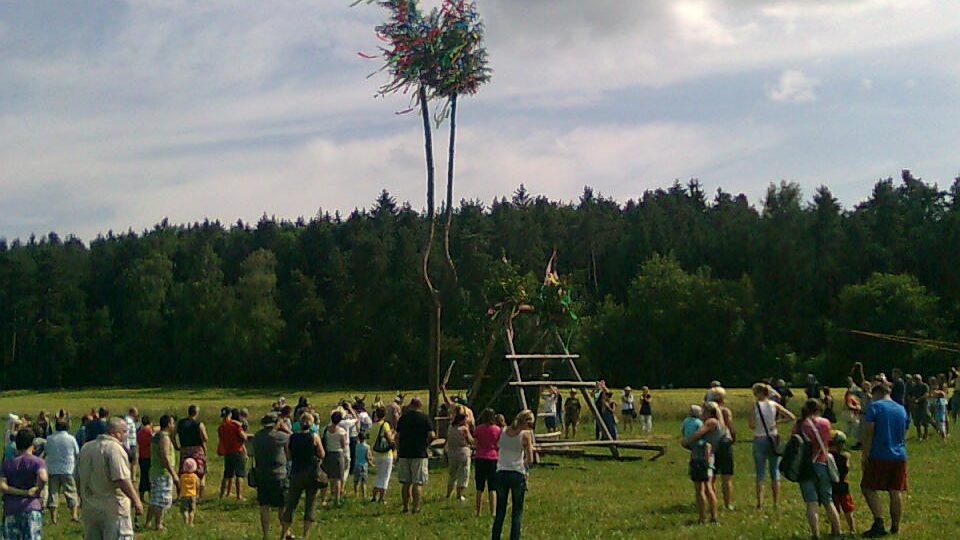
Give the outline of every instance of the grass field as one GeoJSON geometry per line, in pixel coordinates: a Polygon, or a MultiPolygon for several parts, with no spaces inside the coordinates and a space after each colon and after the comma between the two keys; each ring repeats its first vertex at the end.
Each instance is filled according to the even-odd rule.
{"type": "MultiPolygon", "coordinates": [[[[678,444],[679,423],[689,404],[702,400],[703,390],[655,391],[653,439],[668,444],[668,453],[658,461],[620,462],[548,457],[543,460],[556,466],[537,467],[531,474],[524,516],[524,538],[579,539],[652,537],[690,539],[800,539],[809,537],[798,486],[784,481],[781,508],[775,512],[769,504],[762,512],[754,509],[754,477],[745,415],[752,405],[747,390],[732,390],[730,400],[742,442],[736,445],[735,511],[722,512],[719,525],[697,526],[691,484],[686,476],[687,453],[678,444]]],[[[432,471],[423,512],[415,516],[399,514],[399,483],[391,483],[387,506],[371,505],[350,496],[342,509],[318,509],[319,522],[315,528],[323,538],[431,539],[436,538],[489,538],[491,517],[475,518],[471,504],[443,500],[447,471],[432,471]]],[[[182,416],[188,403],[198,403],[212,437],[216,435],[216,413],[222,405],[250,408],[252,419],[258,419],[278,396],[278,392],[224,389],[184,390],[154,389],[107,389],[45,393],[20,391],[0,393],[0,412],[12,411],[34,415],[42,408],[53,411],[64,406],[76,417],[93,407],[105,406],[117,414],[134,404],[155,418],[167,412],[182,416]]],[[[908,443],[910,455],[910,488],[900,538],[941,540],[953,536],[960,526],[956,472],[960,445],[957,439],[917,441],[911,437],[908,443]]],[[[254,491],[245,487],[246,502],[216,500],[223,460],[212,458],[207,498],[201,502],[194,529],[185,529],[178,513],[167,516],[167,532],[140,532],[139,538],[202,539],[260,539],[254,491]]],[[[351,396],[358,392],[285,392],[284,396],[293,401],[301,394],[309,396],[314,404],[331,408],[339,398],[351,396]]],[[[69,523],[51,526],[48,519],[44,532],[45,539],[80,538],[81,529],[69,523]]],[[[855,488],[858,529],[867,529],[870,519],[863,498],[855,488]]],[[[859,485],[859,454],[855,454],[850,480],[852,486],[859,485]]],[[[583,433],[592,437],[592,424],[583,424],[583,433]]],[[[293,530],[299,536],[299,523],[293,530]]]]}

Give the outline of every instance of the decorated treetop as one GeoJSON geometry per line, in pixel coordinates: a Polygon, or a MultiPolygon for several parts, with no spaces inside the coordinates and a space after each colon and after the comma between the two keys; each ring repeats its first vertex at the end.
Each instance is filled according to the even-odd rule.
{"type": "MultiPolygon", "coordinates": [[[[437,119],[446,117],[446,105],[455,95],[476,93],[481,85],[489,80],[491,71],[487,64],[487,53],[483,45],[484,29],[474,2],[463,0],[444,0],[440,8],[424,14],[417,0],[359,0],[353,4],[376,2],[391,13],[387,22],[376,27],[377,36],[385,44],[379,47],[384,64],[378,72],[386,70],[391,79],[379,88],[378,95],[383,96],[399,92],[405,93],[412,88],[425,89],[430,99],[437,97],[447,100],[437,119]]],[[[375,59],[379,56],[359,53],[364,58],[375,59]]]]}

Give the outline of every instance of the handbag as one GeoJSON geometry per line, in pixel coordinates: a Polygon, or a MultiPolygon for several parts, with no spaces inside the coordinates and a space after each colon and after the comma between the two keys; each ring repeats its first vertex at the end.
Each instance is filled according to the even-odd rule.
{"type": "Polygon", "coordinates": [[[394,448],[394,444],[389,442],[384,435],[384,425],[382,422],[373,446],[373,451],[379,453],[386,453],[392,451],[394,448]]]}
{"type": "Polygon", "coordinates": [[[326,473],[322,467],[322,463],[319,459],[315,459],[313,466],[313,470],[312,475],[317,488],[322,489],[328,487],[329,479],[326,473]]]}
{"type": "Polygon", "coordinates": [[[257,488],[256,473],[256,466],[251,466],[248,472],[247,477],[247,482],[249,487],[253,488],[257,488]]]}
{"type": "Polygon", "coordinates": [[[814,433],[819,445],[820,449],[826,456],[826,464],[828,469],[829,477],[832,483],[839,483],[840,481],[839,471],[834,456],[830,454],[826,446],[823,441],[818,429],[811,419],[807,420],[814,433]]]}
{"type": "Polygon", "coordinates": [[[771,435],[766,424],[764,416],[758,402],[756,405],[757,412],[769,443],[769,450],[772,455],[781,456],[782,452],[779,448],[779,435],[771,435]]]}

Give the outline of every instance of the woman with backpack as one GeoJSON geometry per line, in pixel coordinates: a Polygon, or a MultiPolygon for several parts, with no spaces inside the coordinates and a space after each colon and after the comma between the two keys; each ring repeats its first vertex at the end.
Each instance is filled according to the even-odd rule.
{"type": "Polygon", "coordinates": [[[807,462],[801,464],[801,474],[798,482],[806,508],[807,519],[813,538],[820,538],[819,527],[818,505],[823,505],[831,526],[831,536],[839,536],[841,532],[839,515],[833,501],[832,482],[839,481],[838,469],[833,457],[829,452],[827,441],[831,440],[831,422],[821,416],[822,406],[818,399],[808,399],[803,407],[801,418],[793,427],[793,434],[801,434],[809,449],[809,454],[801,457],[807,462]],[[806,468],[808,462],[810,467],[806,468]]]}
{"type": "Polygon", "coordinates": [[[795,420],[795,415],[778,403],[770,399],[771,391],[770,386],[764,383],[757,383],[751,388],[756,401],[752,414],[748,416],[748,425],[753,431],[753,454],[756,476],[756,491],[757,509],[763,508],[763,487],[766,470],[769,469],[771,480],[771,487],[774,506],[778,506],[779,498],[779,457],[778,453],[779,439],[777,424],[779,419],[785,418],[791,421],[795,420]]]}

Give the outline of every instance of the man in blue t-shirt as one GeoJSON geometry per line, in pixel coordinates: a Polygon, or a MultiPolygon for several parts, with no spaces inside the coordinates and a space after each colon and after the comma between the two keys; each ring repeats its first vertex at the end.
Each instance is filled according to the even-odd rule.
{"type": "Polygon", "coordinates": [[[905,444],[905,438],[907,427],[907,414],[905,408],[891,399],[891,387],[886,383],[876,383],[872,389],[872,402],[866,410],[861,425],[861,433],[863,469],[861,489],[867,501],[874,518],[873,526],[862,535],[868,539],[887,535],[884,527],[880,500],[877,491],[888,491],[890,498],[890,516],[891,524],[890,533],[897,534],[901,520],[903,500],[903,492],[907,490],[907,454],[905,444]]]}

